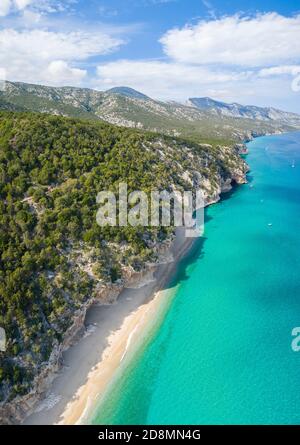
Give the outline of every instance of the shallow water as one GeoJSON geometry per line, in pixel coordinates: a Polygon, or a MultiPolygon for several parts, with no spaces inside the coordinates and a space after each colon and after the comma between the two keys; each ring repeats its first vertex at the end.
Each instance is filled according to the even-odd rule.
{"type": "Polygon", "coordinates": [[[144,346],[117,379],[90,421],[95,424],[283,424],[300,423],[300,353],[293,352],[291,345],[293,328],[300,325],[300,236],[299,232],[300,204],[300,132],[259,138],[248,144],[250,152],[246,159],[251,168],[248,185],[239,187],[225,196],[220,203],[206,210],[205,238],[197,240],[189,255],[181,261],[170,285],[175,291],[171,304],[163,320],[144,346]]]}

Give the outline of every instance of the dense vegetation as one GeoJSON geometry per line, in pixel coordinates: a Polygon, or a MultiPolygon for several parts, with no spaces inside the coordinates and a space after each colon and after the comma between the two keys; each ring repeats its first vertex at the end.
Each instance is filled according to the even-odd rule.
{"type": "MultiPolygon", "coordinates": [[[[5,328],[8,341],[8,351],[1,356],[0,381],[14,383],[14,393],[25,391],[34,365],[48,359],[55,339],[60,340],[70,320],[68,310],[78,307],[91,293],[92,283],[84,273],[68,267],[67,249],[76,242],[83,241],[97,249],[97,255],[104,260],[97,266],[97,275],[115,280],[120,276],[120,263],[132,263],[146,259],[149,254],[143,232],[129,227],[117,230],[112,228],[101,229],[96,223],[96,195],[101,189],[114,188],[114,183],[121,177],[129,183],[144,188],[151,185],[157,177],[162,178],[164,173],[148,151],[141,153],[139,148],[141,135],[104,124],[93,125],[55,117],[25,114],[16,115],[0,113],[0,193],[1,197],[0,238],[0,325],[5,328]],[[110,241],[118,242],[125,241],[130,244],[131,249],[123,254],[126,258],[115,257],[105,244],[110,241]],[[145,164],[153,163],[152,171],[146,171],[145,164]],[[4,356],[13,357],[6,360],[4,356]]],[[[149,238],[156,235],[149,232],[149,238]]]]}
{"type": "Polygon", "coordinates": [[[149,192],[153,187],[161,189],[176,183],[179,188],[187,186],[182,174],[185,169],[195,168],[214,183],[220,170],[225,178],[240,161],[237,154],[219,157],[218,150],[190,143],[188,149],[185,141],[177,141],[167,137],[144,133],[99,122],[90,122],[42,114],[26,113],[0,112],[0,326],[4,327],[7,337],[7,351],[0,353],[0,400],[9,400],[17,394],[25,394],[30,387],[34,376],[48,359],[54,346],[60,343],[66,330],[72,322],[72,315],[93,293],[98,283],[115,282],[122,277],[122,268],[130,266],[139,270],[148,259],[155,260],[155,245],[167,237],[171,229],[139,227],[100,228],[96,222],[96,194],[102,190],[117,191],[119,182],[127,182],[129,190],[141,189],[149,192]],[[163,155],[160,154],[164,143],[166,148],[163,155]],[[87,264],[92,267],[89,274],[86,268],[87,264]],[[196,155],[198,165],[192,158],[196,155]]]}

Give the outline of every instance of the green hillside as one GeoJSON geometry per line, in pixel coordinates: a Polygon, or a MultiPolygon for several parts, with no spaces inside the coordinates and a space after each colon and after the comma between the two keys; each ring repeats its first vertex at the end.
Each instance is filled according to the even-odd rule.
{"type": "Polygon", "coordinates": [[[0,353],[0,399],[4,401],[26,393],[32,386],[34,377],[43,369],[55,347],[60,345],[76,311],[97,294],[98,287],[124,279],[127,269],[141,270],[147,261],[157,261],[157,247],[172,234],[172,228],[130,227],[99,227],[96,222],[96,195],[101,190],[117,191],[119,182],[127,182],[129,190],[174,189],[187,189],[202,184],[208,198],[218,196],[221,182],[244,176],[246,170],[245,163],[233,148],[201,145],[151,133],[145,133],[100,122],[91,122],[43,114],[0,112],[0,187],[1,205],[0,228],[0,326],[5,329],[7,337],[7,351],[0,353]]]}

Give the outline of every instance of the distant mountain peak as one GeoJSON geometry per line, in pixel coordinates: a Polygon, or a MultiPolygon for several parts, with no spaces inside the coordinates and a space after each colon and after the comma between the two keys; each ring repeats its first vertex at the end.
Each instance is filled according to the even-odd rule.
{"type": "Polygon", "coordinates": [[[108,93],[113,93],[122,95],[128,97],[143,100],[150,100],[150,98],[144,94],[132,88],[123,86],[119,86],[121,87],[115,87],[110,89],[105,92],[108,93]]]}
{"type": "Polygon", "coordinates": [[[279,121],[290,124],[299,121],[300,116],[294,113],[287,112],[268,107],[263,107],[248,105],[242,105],[238,103],[227,103],[215,100],[208,97],[195,98],[195,97],[188,100],[189,105],[203,111],[211,111],[216,115],[237,118],[244,118],[265,121],[279,121]]]}
{"type": "Polygon", "coordinates": [[[216,107],[225,108],[227,108],[235,104],[228,104],[224,102],[213,99],[209,97],[203,97],[197,98],[193,97],[195,98],[191,98],[188,100],[189,104],[195,106],[200,109],[208,109],[216,107]]]}

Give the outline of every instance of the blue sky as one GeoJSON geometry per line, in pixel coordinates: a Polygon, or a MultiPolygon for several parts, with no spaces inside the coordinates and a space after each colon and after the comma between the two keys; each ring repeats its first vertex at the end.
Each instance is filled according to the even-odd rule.
{"type": "Polygon", "coordinates": [[[102,90],[119,85],[131,86],[157,99],[184,101],[192,96],[210,96],[221,100],[272,106],[300,112],[300,1],[261,1],[174,0],[0,0],[0,74],[10,80],[53,85],[71,85],[95,88],[102,90]]]}

